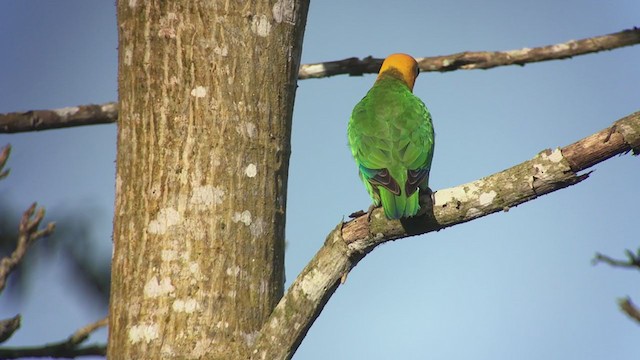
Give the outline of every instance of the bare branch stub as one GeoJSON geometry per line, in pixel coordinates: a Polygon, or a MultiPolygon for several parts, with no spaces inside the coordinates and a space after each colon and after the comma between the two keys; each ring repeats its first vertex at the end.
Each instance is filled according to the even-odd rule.
{"type": "Polygon", "coordinates": [[[0,343],[6,342],[21,325],[21,317],[19,314],[11,318],[0,320],[0,343]]]}
{"type": "Polygon", "coordinates": [[[627,298],[619,300],[619,306],[621,310],[631,318],[640,324],[640,309],[632,302],[630,298],[627,297],[627,298]]]}

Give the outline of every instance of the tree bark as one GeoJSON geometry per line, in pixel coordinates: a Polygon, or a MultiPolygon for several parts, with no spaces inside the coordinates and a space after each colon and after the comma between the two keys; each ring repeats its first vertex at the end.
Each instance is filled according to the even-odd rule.
{"type": "Polygon", "coordinates": [[[231,2],[182,0],[169,2],[128,0],[118,2],[119,50],[119,111],[115,217],[108,354],[110,359],[179,358],[237,359],[247,357],[247,350],[283,293],[286,192],[292,110],[308,4],[308,0],[231,2]]]}

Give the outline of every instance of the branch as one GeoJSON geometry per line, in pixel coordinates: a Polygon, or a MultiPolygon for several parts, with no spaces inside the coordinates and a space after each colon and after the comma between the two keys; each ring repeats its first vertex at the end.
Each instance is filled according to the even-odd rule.
{"type": "MultiPolygon", "coordinates": [[[[611,34],[540,47],[505,51],[496,51],[464,52],[443,56],[417,58],[421,70],[427,72],[444,72],[457,70],[486,69],[500,66],[517,65],[552,60],[556,60],[634,45],[640,43],[640,29],[634,28],[611,34]]],[[[11,133],[52,129],[76,126],[112,123],[117,121],[117,104],[112,102],[99,105],[85,105],[53,110],[40,110],[0,114],[0,133],[11,133]]],[[[342,60],[311,64],[300,65],[298,80],[328,77],[338,75],[360,76],[366,73],[377,73],[381,66],[383,59],[369,57],[361,59],[354,57],[342,60]]]]}
{"type": "Polygon", "coordinates": [[[625,250],[628,260],[620,260],[614,259],[606,255],[600,253],[596,253],[596,254],[592,262],[595,265],[602,262],[614,267],[630,268],[634,268],[640,271],[640,248],[636,254],[635,254],[629,250],[625,250]]]}
{"type": "Polygon", "coordinates": [[[35,110],[24,112],[17,112],[4,114],[0,114],[0,133],[12,133],[34,131],[63,128],[76,126],[102,124],[116,122],[118,113],[116,102],[111,102],[100,105],[84,105],[51,110],[35,110]]]}
{"type": "MultiPolygon", "coordinates": [[[[573,40],[563,43],[534,48],[526,48],[515,50],[491,52],[487,51],[473,52],[464,52],[443,56],[417,58],[421,70],[427,72],[444,72],[456,70],[488,69],[500,66],[521,65],[537,62],[570,58],[576,56],[629,46],[640,43],[640,28],[634,28],[611,34],[578,40],[573,40]]],[[[299,73],[299,79],[320,78],[346,74],[356,76],[368,73],[377,73],[381,66],[383,59],[368,57],[361,60],[355,57],[342,60],[313,64],[302,64],[299,73]]]]}
{"type": "Polygon", "coordinates": [[[374,210],[370,218],[365,214],[351,221],[339,224],[327,237],[323,246],[292,284],[261,330],[252,353],[252,359],[290,359],[324,306],[351,269],[365,256],[377,246],[388,241],[431,232],[479,218],[496,212],[503,211],[546,194],[575,184],[586,179],[589,174],[580,175],[576,173],[614,156],[632,151],[640,152],[640,111],[618,121],[608,128],[561,149],[544,150],[532,159],[508,169],[473,182],[436,192],[432,204],[423,204],[424,213],[413,218],[398,220],[387,220],[380,208],[374,210]]]}
{"type": "Polygon", "coordinates": [[[87,339],[91,333],[100,328],[108,325],[108,319],[104,318],[94,323],[88,325],[78,330],[64,341],[48,344],[40,347],[10,348],[0,348],[0,359],[12,359],[28,357],[73,358],[83,356],[106,356],[106,345],[93,345],[82,347],[78,346],[87,339]]]}
{"type": "Polygon", "coordinates": [[[38,239],[49,235],[55,230],[55,223],[51,222],[43,229],[37,230],[45,214],[45,210],[41,208],[36,212],[37,203],[33,203],[23,214],[19,227],[18,242],[15,250],[11,255],[0,260],[0,293],[4,289],[8,275],[13,271],[23,258],[30,245],[38,239]]]}
{"type": "Polygon", "coordinates": [[[0,343],[2,343],[9,339],[13,334],[21,325],[21,317],[19,314],[11,318],[0,320],[0,343]]]}
{"type": "Polygon", "coordinates": [[[10,171],[11,170],[3,170],[4,166],[5,166],[9,156],[10,155],[11,147],[10,145],[6,145],[2,150],[0,153],[0,179],[2,179],[8,176],[10,171]]]}
{"type": "Polygon", "coordinates": [[[620,309],[624,312],[631,318],[639,323],[640,323],[640,311],[632,302],[630,298],[626,298],[624,299],[620,299],[619,301],[619,305],[620,309]]]}

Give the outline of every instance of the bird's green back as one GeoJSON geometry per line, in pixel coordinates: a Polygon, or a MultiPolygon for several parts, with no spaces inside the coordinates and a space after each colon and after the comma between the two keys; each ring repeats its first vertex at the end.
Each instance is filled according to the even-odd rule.
{"type": "Polygon", "coordinates": [[[375,205],[382,204],[388,218],[406,217],[415,215],[419,209],[418,196],[418,187],[425,189],[428,185],[428,177],[433,155],[434,143],[434,133],[430,115],[424,103],[414,95],[405,83],[396,77],[382,75],[376,82],[369,92],[354,108],[348,127],[348,138],[352,153],[357,164],[363,181],[375,205]]]}

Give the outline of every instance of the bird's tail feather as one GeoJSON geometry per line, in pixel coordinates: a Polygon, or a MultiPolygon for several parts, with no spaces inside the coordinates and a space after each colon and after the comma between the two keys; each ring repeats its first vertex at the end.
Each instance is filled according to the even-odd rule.
{"type": "Polygon", "coordinates": [[[413,216],[417,213],[420,208],[419,201],[419,194],[417,191],[407,198],[402,192],[400,195],[394,195],[386,189],[381,187],[379,189],[381,202],[386,216],[390,219],[396,219],[413,216]]]}

